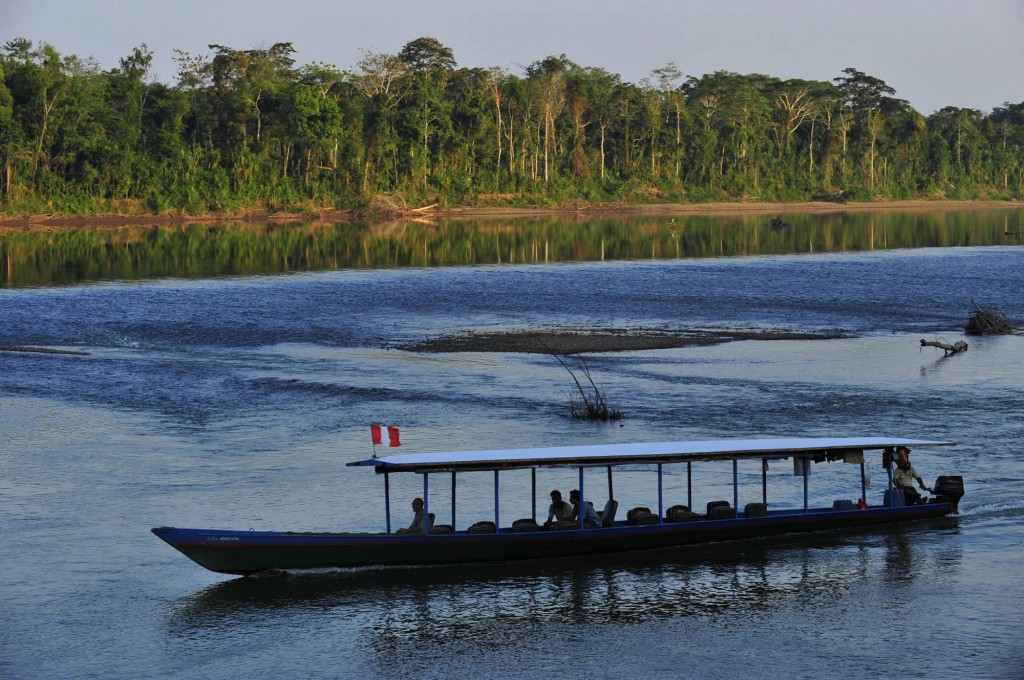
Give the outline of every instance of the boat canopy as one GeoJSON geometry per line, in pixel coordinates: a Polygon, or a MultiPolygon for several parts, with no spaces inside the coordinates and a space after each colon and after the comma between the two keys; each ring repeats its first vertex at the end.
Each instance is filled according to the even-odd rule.
{"type": "Polygon", "coordinates": [[[778,438],[611,444],[516,449],[423,453],[390,455],[349,462],[347,466],[373,466],[378,473],[395,472],[481,471],[546,467],[598,467],[627,464],[746,459],[776,459],[794,457],[834,457],[849,452],[891,447],[956,446],[954,442],[885,437],[855,437],[851,438],[778,438]]]}

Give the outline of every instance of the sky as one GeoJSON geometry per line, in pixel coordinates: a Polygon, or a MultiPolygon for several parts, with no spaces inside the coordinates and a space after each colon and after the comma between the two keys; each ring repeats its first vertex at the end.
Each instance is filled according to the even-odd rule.
{"type": "Polygon", "coordinates": [[[0,45],[16,37],[52,44],[60,53],[94,58],[104,70],[113,68],[143,42],[154,53],[153,79],[172,85],[178,80],[173,49],[211,56],[210,43],[244,51],[291,41],[297,65],[319,62],[354,71],[366,52],[395,54],[414,38],[430,36],[452,49],[459,67],[501,67],[519,76],[528,65],[547,56],[564,54],[580,66],[601,67],[635,84],[671,61],[688,77],[723,71],[759,73],[784,79],[832,80],[849,66],[884,81],[925,116],[948,105],[987,112],[1006,103],[1024,103],[1024,0],[485,0],[71,0],[0,0],[0,45]]]}

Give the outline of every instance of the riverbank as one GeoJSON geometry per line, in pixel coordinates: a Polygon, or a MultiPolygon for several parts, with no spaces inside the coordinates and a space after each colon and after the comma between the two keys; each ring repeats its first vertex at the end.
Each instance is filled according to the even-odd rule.
{"type": "MultiPolygon", "coordinates": [[[[742,214],[746,213],[783,214],[891,210],[914,211],[988,209],[1001,208],[1024,209],[1024,201],[901,200],[848,203],[822,202],[735,202],[680,204],[580,205],[556,207],[470,207],[444,209],[438,208],[411,210],[398,217],[413,219],[479,219],[507,217],[638,214],[742,214]]],[[[0,230],[40,230],[123,227],[207,223],[276,223],[313,222],[336,223],[352,222],[359,218],[359,213],[351,210],[322,209],[299,212],[256,211],[243,213],[191,215],[146,213],[77,215],[0,215],[0,230]]],[[[388,215],[386,219],[394,219],[396,215],[388,215]]]]}

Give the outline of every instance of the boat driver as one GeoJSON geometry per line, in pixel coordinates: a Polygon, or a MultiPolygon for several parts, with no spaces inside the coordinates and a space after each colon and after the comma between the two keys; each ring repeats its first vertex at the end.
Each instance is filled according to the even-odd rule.
{"type": "Polygon", "coordinates": [[[925,486],[923,480],[917,471],[910,463],[909,456],[911,449],[905,446],[897,446],[896,451],[898,458],[893,480],[895,487],[903,490],[906,504],[914,504],[927,503],[927,498],[921,496],[912,483],[916,480],[921,489],[931,492],[929,488],[925,486]]]}

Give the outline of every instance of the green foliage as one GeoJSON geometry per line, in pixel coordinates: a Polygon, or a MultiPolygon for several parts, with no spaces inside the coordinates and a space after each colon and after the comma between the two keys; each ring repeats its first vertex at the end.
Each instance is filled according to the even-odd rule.
{"type": "Polygon", "coordinates": [[[177,52],[178,83],[155,83],[148,74],[154,55],[142,44],[110,70],[25,39],[10,40],[0,52],[0,209],[9,213],[42,212],[88,213],[142,206],[152,212],[232,212],[259,208],[287,211],[310,206],[363,207],[376,195],[402,195],[409,204],[559,206],[602,203],[746,200],[802,201],[810,199],[840,201],[924,197],[1020,199],[1024,194],[1024,104],[1007,104],[989,114],[948,106],[925,119],[881,80],[849,67],[832,82],[780,79],[766,75],[717,72],[687,79],[673,63],[657,69],[640,84],[624,83],[615,73],[578,65],[564,55],[539,58],[516,76],[501,69],[459,68],[450,49],[432,37],[409,41],[396,55],[367,53],[353,74],[322,63],[297,67],[290,42],[246,51],[213,44],[211,56],[177,52]]]}

